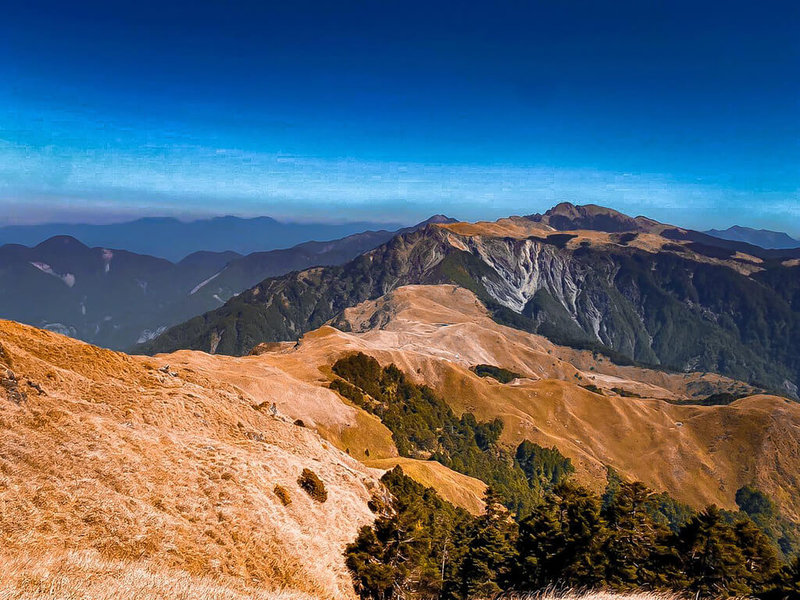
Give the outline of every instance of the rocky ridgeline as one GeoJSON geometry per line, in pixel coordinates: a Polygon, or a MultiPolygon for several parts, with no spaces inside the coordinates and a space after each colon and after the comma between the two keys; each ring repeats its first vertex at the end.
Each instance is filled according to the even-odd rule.
{"type": "Polygon", "coordinates": [[[245,354],[259,343],[292,340],[338,316],[345,308],[376,298],[402,285],[453,283],[474,291],[500,323],[545,335],[557,343],[598,350],[621,362],[635,362],[680,371],[713,371],[788,395],[796,395],[796,384],[800,379],[800,313],[798,301],[798,270],[766,252],[745,268],[733,260],[734,250],[707,246],[682,230],[661,226],[662,233],[655,232],[654,221],[635,219],[658,244],[654,249],[629,244],[639,232],[606,234],[601,244],[594,233],[585,237],[553,231],[550,225],[537,222],[531,235],[507,236],[487,230],[463,234],[455,227],[433,225],[395,237],[386,244],[339,267],[316,268],[266,280],[217,309],[171,329],[141,349],[152,353],[188,348],[234,355],[245,354]]]}

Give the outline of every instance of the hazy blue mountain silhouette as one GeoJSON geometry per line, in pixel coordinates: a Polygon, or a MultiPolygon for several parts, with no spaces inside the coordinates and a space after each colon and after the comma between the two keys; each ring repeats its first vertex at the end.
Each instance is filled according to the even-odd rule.
{"type": "Polygon", "coordinates": [[[0,228],[0,245],[15,244],[34,246],[52,237],[64,235],[74,237],[90,247],[124,248],[129,251],[178,261],[192,253],[200,251],[222,252],[231,251],[241,254],[287,248],[309,241],[328,241],[370,230],[396,230],[405,224],[390,223],[356,222],[337,224],[315,223],[283,223],[269,217],[244,218],[225,216],[186,222],[173,218],[150,217],[122,223],[100,225],[55,223],[51,224],[8,226],[0,228]]]}
{"type": "Polygon", "coordinates": [[[744,242],[768,249],[788,249],[800,247],[800,240],[794,238],[783,232],[752,228],[735,225],[724,230],[712,229],[704,232],[707,234],[722,239],[744,242]]]}
{"type": "Polygon", "coordinates": [[[342,264],[400,234],[433,222],[450,221],[447,217],[437,215],[413,227],[394,231],[364,231],[332,241],[302,243],[291,248],[257,252],[242,256],[234,252],[197,251],[177,262],[106,246],[89,247],[73,237],[65,235],[54,236],[32,247],[16,244],[0,245],[0,318],[6,318],[53,330],[109,348],[122,349],[146,340],[170,326],[220,306],[232,297],[266,278],[312,267],[342,264]]]}

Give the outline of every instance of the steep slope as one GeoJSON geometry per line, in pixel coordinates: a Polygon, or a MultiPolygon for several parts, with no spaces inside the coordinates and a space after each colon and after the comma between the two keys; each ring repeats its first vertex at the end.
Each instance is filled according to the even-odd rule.
{"type": "MultiPolygon", "coordinates": [[[[231,381],[249,394],[274,399],[281,413],[298,418],[361,461],[386,468],[408,459],[398,459],[389,432],[378,420],[329,393],[330,365],[343,356],[358,351],[399,367],[416,382],[431,385],[458,412],[471,411],[483,421],[500,416],[506,424],[501,442],[512,446],[527,438],[546,447],[555,446],[575,463],[579,480],[599,491],[606,482],[606,465],[697,507],[713,502],[733,509],[736,489],[752,482],[778,499],[786,513],[800,518],[800,506],[792,491],[800,482],[800,405],[782,398],[757,394],[745,384],[706,373],[669,373],[632,366],[620,366],[592,353],[555,345],[544,337],[497,324],[474,294],[456,286],[404,286],[383,297],[346,310],[336,325],[350,331],[325,326],[302,337],[299,342],[259,346],[256,355],[244,357],[215,356],[186,350],[158,358],[182,369],[192,369],[212,380],[231,381]],[[276,394],[273,381],[281,372],[320,388],[312,404],[298,398],[298,394],[276,394]],[[479,364],[500,366],[523,376],[506,385],[478,376],[470,369],[479,364]],[[704,397],[724,391],[743,398],[724,406],[701,406],[704,397]]],[[[470,506],[470,499],[458,498],[448,475],[431,471],[419,473],[414,467],[408,472],[464,506],[470,506]]]]}
{"type": "MultiPolygon", "coordinates": [[[[376,473],[324,442],[315,432],[258,406],[266,398],[254,396],[228,382],[208,378],[192,369],[162,369],[161,361],[107,351],[45,331],[0,320],[0,506],[0,542],[3,564],[37,564],[76,560],[64,556],[64,550],[87,554],[89,561],[116,561],[119,573],[150,573],[153,587],[183,584],[190,590],[239,589],[244,598],[254,587],[264,591],[287,588],[318,598],[347,598],[355,595],[342,559],[343,546],[354,538],[359,527],[374,518],[366,503],[378,489],[376,473]],[[315,502],[299,488],[297,480],[303,468],[311,468],[327,486],[327,502],[315,502]],[[277,483],[289,491],[291,503],[285,507],[272,490],[277,483]]],[[[275,383],[276,389],[301,394],[312,387],[285,377],[275,383]]]]}
{"type": "MultiPolygon", "coordinates": [[[[454,283],[474,291],[498,321],[545,335],[559,343],[605,351],[619,361],[634,361],[680,371],[703,370],[713,371],[795,396],[800,375],[800,306],[796,292],[800,267],[792,251],[769,251],[736,242],[717,240],[706,235],[659,224],[643,218],[623,221],[622,225],[639,229],[617,232],[582,230],[555,233],[544,221],[513,217],[492,223],[434,225],[400,236],[342,266],[308,270],[266,280],[219,308],[175,327],[140,349],[148,353],[188,348],[231,354],[246,354],[256,343],[295,339],[341,313],[346,308],[408,284],[454,283]]],[[[602,213],[604,227],[607,217],[617,222],[621,217],[602,213]]]]}

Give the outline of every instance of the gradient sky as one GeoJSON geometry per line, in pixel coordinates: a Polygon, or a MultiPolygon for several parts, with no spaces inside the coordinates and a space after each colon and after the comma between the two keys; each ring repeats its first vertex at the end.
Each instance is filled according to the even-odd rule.
{"type": "Polygon", "coordinates": [[[215,214],[268,215],[286,219],[412,221],[440,211],[465,220],[539,212],[560,201],[592,202],[694,228],[740,224],[800,232],[800,2],[616,2],[555,0],[523,2],[278,2],[79,1],[5,3],[0,32],[0,224],[61,220],[103,222],[147,215],[201,216],[215,214]]]}

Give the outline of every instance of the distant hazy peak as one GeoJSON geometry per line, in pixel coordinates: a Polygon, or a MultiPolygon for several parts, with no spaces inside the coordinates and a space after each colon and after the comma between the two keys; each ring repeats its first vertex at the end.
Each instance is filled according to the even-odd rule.
{"type": "Polygon", "coordinates": [[[178,261],[197,251],[225,252],[232,251],[242,254],[292,247],[311,240],[330,241],[369,230],[399,229],[401,225],[382,222],[349,222],[343,223],[279,222],[270,217],[241,218],[231,215],[191,221],[183,221],[170,217],[145,217],[132,221],[108,224],[49,224],[10,226],[0,227],[0,246],[7,244],[19,244],[30,247],[55,236],[67,235],[80,240],[89,247],[122,248],[135,253],[161,257],[173,261],[178,261]]]}
{"type": "Polygon", "coordinates": [[[417,226],[422,226],[430,224],[453,223],[459,221],[456,219],[454,219],[442,214],[436,214],[419,223],[417,226]]]}
{"type": "Polygon", "coordinates": [[[36,245],[34,249],[66,249],[68,248],[73,249],[77,248],[84,249],[88,249],[90,248],[74,237],[67,235],[57,235],[49,238],[36,245]]]}
{"type": "Polygon", "coordinates": [[[769,249],[787,249],[800,247],[800,240],[794,238],[783,232],[761,229],[757,229],[736,225],[723,230],[712,229],[704,232],[708,235],[727,240],[744,242],[769,249]]]}
{"type": "Polygon", "coordinates": [[[542,214],[530,215],[526,217],[532,221],[542,223],[561,231],[578,230],[594,230],[608,232],[619,232],[634,231],[643,232],[663,228],[663,225],[651,219],[641,216],[631,217],[613,209],[608,208],[593,204],[577,205],[567,202],[562,202],[542,214]]]}

